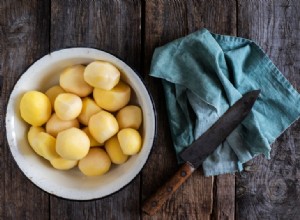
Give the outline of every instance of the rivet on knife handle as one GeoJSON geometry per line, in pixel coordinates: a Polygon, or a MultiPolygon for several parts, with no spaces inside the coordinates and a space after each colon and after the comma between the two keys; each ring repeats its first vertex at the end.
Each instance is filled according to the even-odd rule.
{"type": "Polygon", "coordinates": [[[188,163],[184,163],[180,168],[170,180],[168,181],[161,187],[148,199],[147,199],[143,205],[142,210],[149,215],[154,215],[161,207],[170,196],[186,181],[193,172],[196,169],[188,163]]]}

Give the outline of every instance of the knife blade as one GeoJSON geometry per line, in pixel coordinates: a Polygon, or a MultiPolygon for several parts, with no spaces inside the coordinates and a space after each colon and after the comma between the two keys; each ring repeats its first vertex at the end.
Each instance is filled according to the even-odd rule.
{"type": "Polygon", "coordinates": [[[248,114],[252,108],[260,92],[259,90],[255,90],[247,93],[240,99],[220,117],[216,123],[212,126],[203,134],[186,149],[180,153],[180,157],[185,161],[190,163],[194,168],[198,168],[207,157],[223,142],[226,138],[243,120],[248,114]]]}
{"type": "Polygon", "coordinates": [[[180,157],[186,162],[182,165],[176,173],[148,199],[145,202],[142,207],[142,210],[149,215],[154,215],[161,207],[170,196],[175,192],[202,163],[229,135],[246,117],[251,110],[254,104],[260,93],[260,90],[254,90],[245,94],[231,107],[203,134],[187,148],[180,153],[180,157]]]}

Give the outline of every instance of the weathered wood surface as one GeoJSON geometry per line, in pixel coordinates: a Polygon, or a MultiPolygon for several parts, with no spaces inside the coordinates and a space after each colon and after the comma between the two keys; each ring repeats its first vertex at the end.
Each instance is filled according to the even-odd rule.
{"type": "Polygon", "coordinates": [[[16,81],[25,69],[37,59],[47,53],[49,48],[49,26],[50,22],[49,5],[48,1],[31,0],[27,1],[14,1],[6,0],[0,2],[0,53],[1,57],[0,66],[0,74],[3,79],[1,87],[1,131],[0,166],[1,170],[0,175],[0,219],[40,219],[49,216],[49,198],[48,194],[39,189],[28,180],[18,168],[10,153],[5,134],[4,116],[6,109],[6,104],[10,93],[16,81]]]}
{"type": "MultiPolygon", "coordinates": [[[[180,37],[184,36],[200,28],[206,27],[215,32],[226,34],[236,34],[236,24],[235,1],[207,1],[203,0],[185,1],[178,0],[172,1],[154,0],[156,1],[146,1],[145,8],[145,73],[149,73],[149,68],[154,48],[161,46],[168,42],[180,37]]],[[[221,216],[217,210],[213,210],[213,190],[214,184],[216,193],[215,201],[218,201],[218,205],[223,207],[229,218],[234,217],[234,184],[226,188],[219,187],[214,182],[212,177],[205,178],[198,169],[192,176],[171,198],[152,219],[209,219],[213,216],[221,216]],[[233,192],[228,199],[221,200],[228,191],[233,192]]],[[[158,113],[158,131],[156,144],[150,157],[142,173],[142,184],[143,198],[148,196],[152,193],[177,170],[175,155],[172,148],[168,147],[172,145],[168,127],[168,121],[166,116],[165,101],[162,92],[162,87],[157,79],[147,77],[147,81],[154,98],[158,113]],[[158,173],[157,161],[159,161],[159,171],[158,173]],[[170,155],[168,159],[164,159],[166,155],[170,155]]],[[[217,177],[231,180],[234,183],[234,176],[224,176],[217,177]]],[[[144,214],[144,219],[151,219],[144,214]]]]}
{"type": "Polygon", "coordinates": [[[157,138],[150,157],[141,174],[130,184],[120,191],[107,198],[84,202],[71,201],[51,196],[36,187],[19,170],[10,153],[4,131],[0,137],[0,219],[154,219],[297,219],[300,215],[300,156],[299,121],[289,129],[273,144],[272,159],[269,161],[259,156],[246,165],[247,172],[234,175],[223,175],[213,178],[205,178],[200,170],[195,171],[191,178],[179,189],[155,216],[151,218],[141,212],[141,203],[177,170],[176,158],[172,146],[161,85],[159,81],[148,76],[152,55],[155,48],[204,27],[216,33],[234,35],[253,39],[259,43],[298,91],[300,91],[300,41],[300,14],[300,2],[296,0],[259,0],[255,1],[233,0],[107,0],[103,1],[85,0],[42,0],[1,0],[0,5],[0,84],[1,88],[0,125],[3,132],[6,105],[11,89],[18,78],[27,67],[38,58],[50,52],[61,48],[77,46],[95,47],[115,54],[141,73],[154,98],[158,115],[158,123],[157,138]]]}
{"type": "MultiPolygon", "coordinates": [[[[261,156],[258,157],[249,163],[247,168],[250,172],[244,172],[236,178],[237,189],[236,204],[237,204],[236,215],[237,219],[243,219],[246,215],[248,219],[299,219],[300,217],[300,156],[300,140],[299,138],[300,126],[298,121],[282,135],[277,140],[273,145],[270,162],[261,156]]],[[[300,48],[300,28],[299,24],[300,20],[300,2],[296,0],[286,1],[287,0],[269,1],[260,0],[258,1],[252,1],[250,5],[245,1],[238,1],[238,35],[244,37],[250,38],[258,42],[286,77],[299,92],[300,90],[300,56],[299,52],[300,48]]]]}

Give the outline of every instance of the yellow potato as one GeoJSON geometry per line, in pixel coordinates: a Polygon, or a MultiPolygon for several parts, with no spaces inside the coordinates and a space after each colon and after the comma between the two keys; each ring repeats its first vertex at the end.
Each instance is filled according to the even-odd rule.
{"type": "Polygon", "coordinates": [[[119,126],[120,129],[125,128],[132,128],[137,130],[140,126],[142,122],[142,112],[140,107],[132,105],[128,105],[123,108],[117,113],[116,118],[118,122],[119,126]]]}
{"type": "Polygon", "coordinates": [[[31,126],[28,132],[27,136],[29,144],[32,148],[38,155],[42,156],[42,155],[37,145],[35,144],[36,142],[34,139],[36,138],[37,134],[41,132],[45,132],[45,129],[43,127],[39,127],[31,126]]]}
{"type": "Polygon", "coordinates": [[[82,131],[84,131],[86,133],[90,140],[90,147],[95,147],[104,145],[103,144],[103,143],[101,144],[94,139],[92,135],[91,135],[89,130],[88,127],[84,127],[83,129],[82,127],[82,131]]]}
{"type": "Polygon", "coordinates": [[[117,121],[115,117],[110,113],[106,111],[102,110],[91,117],[89,121],[88,127],[91,134],[99,143],[103,143],[117,133],[119,129],[117,121]]]}
{"type": "Polygon", "coordinates": [[[126,105],[127,105],[130,99],[131,91],[130,87],[126,84],[125,83],[120,81],[115,87],[110,90],[106,90],[97,88],[94,89],[93,94],[94,99],[97,104],[97,105],[106,110],[114,112],[120,109],[126,105]]]}
{"type": "Polygon", "coordinates": [[[117,135],[120,146],[124,154],[128,155],[132,155],[136,154],[140,151],[142,143],[142,140],[140,135],[139,132],[134,129],[130,128],[125,128],[121,130],[120,130],[117,135]]]}
{"type": "Polygon", "coordinates": [[[47,122],[51,115],[51,104],[49,98],[44,94],[38,91],[28,91],[22,96],[20,104],[20,110],[21,116],[25,121],[31,125],[36,126],[40,126],[47,122]]]}
{"type": "Polygon", "coordinates": [[[88,122],[91,116],[100,111],[101,111],[101,108],[96,104],[94,100],[88,97],[82,99],[82,109],[80,115],[78,117],[79,122],[85,125],[88,125],[88,122]]]}
{"type": "Polygon", "coordinates": [[[72,120],[76,118],[80,113],[82,108],[82,101],[80,97],[76,95],[69,93],[64,93],[59,95],[58,95],[56,99],[55,98],[54,108],[57,116],[62,120],[72,120]]]}
{"type": "Polygon", "coordinates": [[[81,172],[87,176],[97,176],[102,175],[108,171],[110,169],[111,163],[110,159],[106,152],[102,149],[98,148],[92,148],[87,155],[87,156],[80,160],[78,166],[81,172]]]}
{"type": "Polygon", "coordinates": [[[65,92],[59,85],[55,85],[57,86],[54,86],[48,89],[45,93],[45,95],[49,98],[52,108],[53,110],[54,108],[54,102],[56,98],[59,94],[65,93],[65,92]]]}
{"type": "Polygon", "coordinates": [[[59,156],[56,152],[55,146],[56,142],[56,139],[52,136],[49,134],[45,132],[39,132],[33,140],[33,145],[36,146],[36,147],[40,153],[41,156],[50,161],[55,158],[59,157],[59,156]]]}
{"type": "Polygon", "coordinates": [[[105,149],[109,156],[112,162],[116,164],[123,164],[128,159],[128,155],[125,155],[122,150],[119,143],[117,136],[113,136],[113,137],[106,141],[105,144],[105,149]]]}
{"type": "Polygon", "coordinates": [[[90,146],[90,141],[87,135],[81,130],[73,127],[60,132],[57,136],[56,141],[56,151],[62,158],[70,160],[77,160],[81,159],[86,156],[89,150],[90,146]]]}
{"type": "Polygon", "coordinates": [[[67,170],[71,169],[77,165],[78,163],[78,161],[76,160],[68,160],[61,157],[57,157],[59,158],[55,158],[50,161],[51,165],[55,168],[59,170],[67,170]]]}
{"type": "Polygon", "coordinates": [[[84,97],[88,95],[92,92],[93,88],[84,80],[84,75],[83,75],[85,68],[85,66],[81,65],[75,65],[65,69],[60,75],[59,82],[61,87],[66,91],[70,93],[73,93],[81,97],[84,97]]]}
{"type": "Polygon", "coordinates": [[[102,61],[94,61],[89,64],[85,69],[84,74],[84,78],[87,83],[94,87],[99,88],[106,90],[110,90],[111,89],[116,85],[117,85],[120,79],[120,72],[115,66],[108,62],[102,61]]]}
{"type": "Polygon", "coordinates": [[[74,127],[79,128],[79,123],[77,119],[69,120],[62,120],[58,117],[57,116],[55,112],[54,114],[52,114],[51,118],[47,121],[46,126],[46,132],[55,137],[56,137],[58,133],[69,128],[74,127]]]}

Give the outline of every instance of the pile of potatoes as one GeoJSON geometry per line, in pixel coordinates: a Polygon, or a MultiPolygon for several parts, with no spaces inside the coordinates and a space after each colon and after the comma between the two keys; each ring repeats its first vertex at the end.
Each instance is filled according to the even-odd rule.
{"type": "Polygon", "coordinates": [[[22,97],[20,103],[20,112],[22,119],[31,125],[27,136],[29,144],[36,153],[50,162],[53,167],[60,170],[68,170],[77,166],[82,173],[88,176],[94,176],[101,175],[109,171],[112,163],[119,164],[126,162],[129,156],[136,154],[140,151],[142,144],[142,139],[139,131],[142,121],[142,109],[138,106],[129,104],[131,96],[131,87],[124,82],[120,80],[121,73],[113,64],[103,61],[95,61],[90,63],[86,66],[82,65],[77,65],[71,66],[65,69],[60,73],[59,84],[50,88],[44,93],[37,91],[28,91],[22,97]]]}

